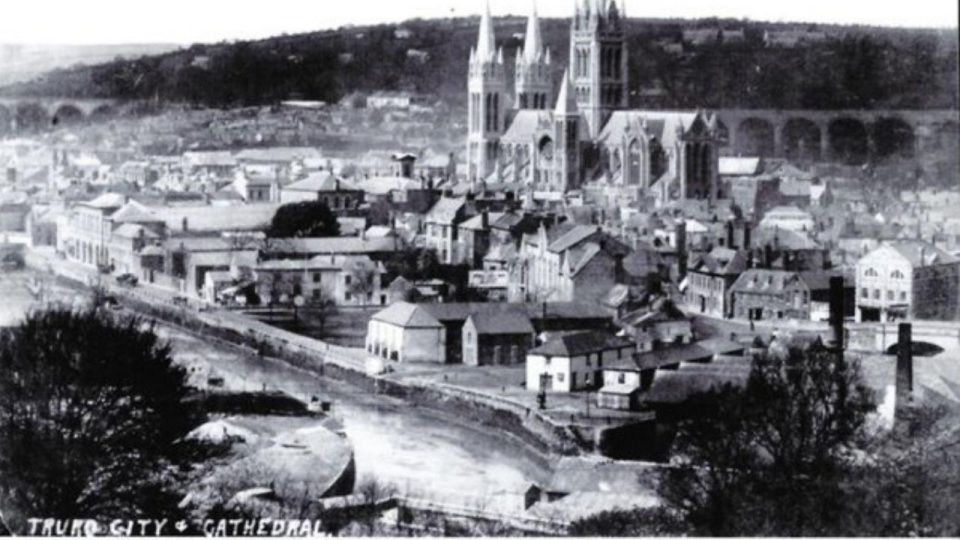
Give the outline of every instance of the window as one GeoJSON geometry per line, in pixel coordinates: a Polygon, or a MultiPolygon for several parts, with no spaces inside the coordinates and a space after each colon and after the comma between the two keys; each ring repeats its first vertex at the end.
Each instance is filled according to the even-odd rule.
{"type": "Polygon", "coordinates": [[[890,290],[888,290],[887,293],[887,300],[889,301],[893,301],[894,299],[894,291],[890,290]]]}
{"type": "Polygon", "coordinates": [[[625,382],[625,373],[623,373],[621,372],[618,376],[618,383],[620,384],[624,384],[625,382]]]}
{"type": "Polygon", "coordinates": [[[878,272],[874,269],[872,268],[868,268],[864,273],[865,278],[866,277],[877,277],[879,276],[878,272]]]}
{"type": "Polygon", "coordinates": [[[881,297],[881,292],[879,289],[875,289],[874,292],[873,298],[877,300],[879,300],[881,297]]]}
{"type": "Polygon", "coordinates": [[[319,273],[314,273],[313,276],[313,282],[316,283],[320,283],[321,281],[321,274],[319,273]]]}
{"type": "Polygon", "coordinates": [[[900,271],[899,270],[895,270],[890,276],[894,279],[904,279],[905,275],[900,271]]]}
{"type": "Polygon", "coordinates": [[[565,377],[564,373],[558,373],[557,376],[557,381],[562,383],[565,379],[565,377]]]}
{"type": "Polygon", "coordinates": [[[591,357],[588,353],[588,355],[586,355],[586,365],[587,367],[591,367],[592,365],[591,357]]]}
{"type": "Polygon", "coordinates": [[[900,300],[904,302],[908,301],[907,300],[907,293],[903,291],[901,291],[900,294],[900,300]]]}
{"type": "Polygon", "coordinates": [[[863,288],[861,291],[861,297],[865,299],[868,299],[869,297],[869,291],[867,288],[863,288]]]}
{"type": "Polygon", "coordinates": [[[350,285],[352,281],[352,276],[349,275],[345,275],[345,283],[346,285],[350,285]]]}

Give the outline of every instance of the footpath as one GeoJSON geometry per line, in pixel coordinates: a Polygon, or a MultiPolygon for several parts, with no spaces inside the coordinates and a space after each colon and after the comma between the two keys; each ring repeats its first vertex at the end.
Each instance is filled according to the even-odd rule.
{"type": "Polygon", "coordinates": [[[553,455],[576,455],[595,451],[595,437],[556,420],[522,402],[469,388],[425,380],[406,380],[367,372],[365,350],[337,346],[271,326],[240,314],[219,309],[194,299],[185,304],[174,300],[182,296],[178,292],[146,284],[130,287],[119,286],[114,278],[72,261],[60,259],[51,250],[27,251],[27,265],[35,270],[57,275],[87,287],[100,286],[134,312],[178,326],[196,334],[219,339],[326,377],[344,381],[363,390],[402,399],[413,405],[435,409],[484,426],[492,426],[520,439],[547,458],[553,455]]]}

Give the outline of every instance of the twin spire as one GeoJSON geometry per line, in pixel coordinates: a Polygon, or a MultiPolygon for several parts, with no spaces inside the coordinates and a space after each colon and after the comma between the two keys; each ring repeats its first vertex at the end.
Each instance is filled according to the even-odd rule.
{"type": "Polygon", "coordinates": [[[531,64],[538,62],[544,58],[544,48],[536,6],[536,2],[534,1],[531,15],[528,20],[523,49],[523,58],[526,63],[531,64]]]}
{"type": "Polygon", "coordinates": [[[492,61],[497,52],[495,44],[495,37],[492,19],[490,12],[489,0],[487,0],[484,12],[481,19],[477,48],[476,49],[476,56],[485,61],[492,61]]]}
{"type": "MultiPolygon", "coordinates": [[[[481,19],[477,45],[476,49],[471,51],[471,60],[477,59],[481,61],[503,63],[503,53],[502,48],[496,48],[494,28],[490,9],[489,0],[487,0],[481,19]]],[[[535,0],[534,1],[532,13],[528,20],[524,44],[522,52],[518,49],[518,59],[522,58],[526,64],[534,64],[543,61],[550,65],[550,51],[544,47],[535,0]]]]}

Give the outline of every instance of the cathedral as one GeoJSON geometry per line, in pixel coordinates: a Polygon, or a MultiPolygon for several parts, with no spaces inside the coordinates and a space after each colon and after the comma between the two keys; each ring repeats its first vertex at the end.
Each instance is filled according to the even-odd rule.
{"type": "Polygon", "coordinates": [[[551,199],[575,190],[590,192],[616,204],[651,196],[659,205],[685,199],[713,201],[720,197],[718,182],[719,148],[726,143],[725,129],[714,115],[699,111],[654,111],[629,109],[628,53],[623,25],[624,16],[614,0],[585,0],[578,2],[571,22],[569,63],[557,89],[550,50],[545,48],[535,7],[529,18],[523,47],[517,51],[511,92],[503,50],[497,46],[489,5],[482,16],[477,46],[470,52],[467,155],[468,181],[475,186],[505,183],[514,184],[529,197],[551,199]]]}

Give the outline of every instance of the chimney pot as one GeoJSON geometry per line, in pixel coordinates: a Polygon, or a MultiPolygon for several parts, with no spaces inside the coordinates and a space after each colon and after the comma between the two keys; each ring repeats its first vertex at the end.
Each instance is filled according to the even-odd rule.
{"type": "Polygon", "coordinates": [[[898,339],[898,345],[896,381],[896,392],[895,419],[904,413],[903,409],[909,406],[912,400],[913,386],[913,362],[912,339],[912,325],[909,323],[901,323],[899,326],[898,339]]]}

